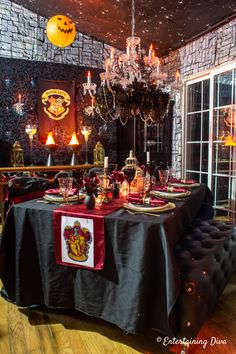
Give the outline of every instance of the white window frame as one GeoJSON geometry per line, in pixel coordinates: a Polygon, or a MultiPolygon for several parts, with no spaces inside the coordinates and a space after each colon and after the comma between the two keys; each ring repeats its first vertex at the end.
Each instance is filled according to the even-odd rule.
{"type": "Polygon", "coordinates": [[[182,169],[182,175],[186,178],[186,170],[187,162],[186,164],[187,154],[186,155],[187,148],[187,128],[186,130],[187,124],[187,86],[210,78],[210,82],[209,89],[210,89],[209,96],[210,103],[209,108],[209,134],[210,140],[209,138],[208,172],[208,186],[211,190],[212,184],[212,159],[213,137],[213,103],[214,95],[213,97],[214,91],[214,76],[225,72],[231,70],[236,69],[236,60],[227,64],[222,65],[217,68],[215,68],[196,74],[190,76],[185,79],[183,83],[183,97],[182,112],[184,112],[182,116],[182,154],[183,158],[182,169]]]}

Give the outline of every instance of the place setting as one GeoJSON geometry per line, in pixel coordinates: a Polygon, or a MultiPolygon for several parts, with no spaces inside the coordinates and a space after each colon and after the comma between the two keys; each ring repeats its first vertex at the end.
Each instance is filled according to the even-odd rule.
{"type": "Polygon", "coordinates": [[[73,188],[74,179],[71,177],[59,177],[58,180],[59,188],[52,188],[45,191],[45,196],[44,194],[43,199],[38,200],[38,202],[53,203],[61,203],[66,204],[71,203],[75,203],[85,198],[85,194],[82,192],[77,189],[79,188],[73,188]]]}
{"type": "Polygon", "coordinates": [[[134,213],[134,214],[138,213],[139,214],[147,214],[152,215],[159,216],[159,212],[160,213],[171,210],[175,208],[175,204],[170,202],[163,199],[152,197],[148,197],[143,196],[140,194],[136,193],[132,193],[127,196],[126,201],[127,202],[123,203],[123,207],[128,211],[130,211],[134,213]]]}
{"type": "Polygon", "coordinates": [[[196,180],[192,179],[184,179],[170,178],[169,184],[174,187],[181,188],[181,187],[188,188],[195,188],[200,186],[200,185],[196,180]]]}

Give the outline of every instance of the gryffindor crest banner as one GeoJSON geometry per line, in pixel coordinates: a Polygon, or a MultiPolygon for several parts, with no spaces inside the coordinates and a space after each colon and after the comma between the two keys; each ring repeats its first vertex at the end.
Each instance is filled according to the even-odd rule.
{"type": "Polygon", "coordinates": [[[58,130],[67,132],[69,135],[75,131],[75,81],[55,81],[45,80],[39,79],[37,87],[37,96],[38,116],[40,139],[44,144],[48,134],[51,130],[52,131],[58,130]]]}

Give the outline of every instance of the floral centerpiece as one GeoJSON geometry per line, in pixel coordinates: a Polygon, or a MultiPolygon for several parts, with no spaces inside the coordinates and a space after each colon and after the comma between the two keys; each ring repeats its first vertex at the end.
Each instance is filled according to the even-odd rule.
{"type": "Polygon", "coordinates": [[[114,171],[110,174],[109,178],[112,184],[116,183],[119,184],[123,183],[123,182],[125,178],[123,173],[119,171],[114,171]]]}
{"type": "Polygon", "coordinates": [[[83,188],[88,195],[93,195],[97,196],[98,192],[98,181],[97,177],[91,177],[87,176],[83,178],[83,188]]]}
{"type": "Polygon", "coordinates": [[[87,209],[93,209],[95,205],[95,195],[97,198],[98,194],[98,181],[97,177],[93,177],[86,176],[83,180],[83,187],[87,194],[85,198],[84,203],[87,209]]]}
{"type": "Polygon", "coordinates": [[[113,187],[112,190],[113,198],[119,198],[119,187],[123,182],[125,179],[125,177],[123,173],[119,171],[113,171],[109,177],[109,179],[113,187]]]}

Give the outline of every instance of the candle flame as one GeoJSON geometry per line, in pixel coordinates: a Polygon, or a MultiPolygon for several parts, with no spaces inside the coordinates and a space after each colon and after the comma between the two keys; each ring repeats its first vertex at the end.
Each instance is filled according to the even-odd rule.
{"type": "Polygon", "coordinates": [[[153,45],[151,43],[149,48],[152,52],[153,48],[153,45]]]}
{"type": "Polygon", "coordinates": [[[230,135],[226,137],[225,146],[236,146],[236,141],[234,141],[234,137],[230,135]]]}
{"type": "Polygon", "coordinates": [[[79,142],[77,138],[76,132],[73,132],[69,145],[79,145],[79,142]]]}
{"type": "Polygon", "coordinates": [[[47,138],[46,143],[44,144],[49,145],[55,145],[55,142],[53,137],[53,133],[51,132],[49,132],[47,138]]]}
{"type": "Polygon", "coordinates": [[[92,72],[88,71],[87,76],[90,77],[91,77],[91,73],[92,72]]]}
{"type": "Polygon", "coordinates": [[[176,76],[175,74],[176,78],[178,78],[180,77],[180,73],[178,69],[176,72],[176,76]]]}

